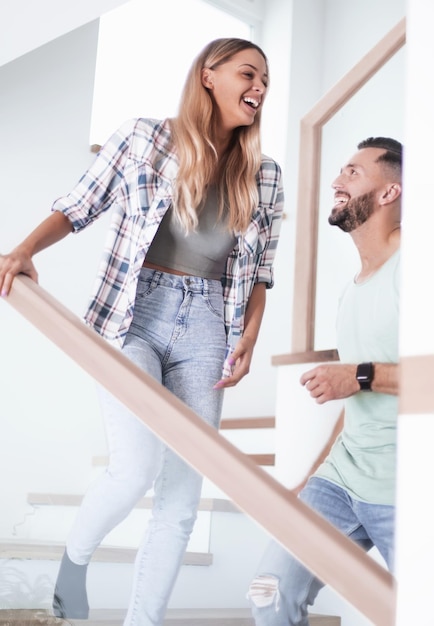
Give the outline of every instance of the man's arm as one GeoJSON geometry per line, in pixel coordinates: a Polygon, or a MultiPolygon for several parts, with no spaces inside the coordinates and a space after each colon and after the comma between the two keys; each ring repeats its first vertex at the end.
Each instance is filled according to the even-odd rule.
{"type": "MultiPolygon", "coordinates": [[[[331,400],[341,399],[349,397],[361,391],[360,386],[356,378],[357,364],[340,364],[322,364],[304,373],[300,380],[301,384],[305,386],[311,396],[318,404],[322,404],[331,400]]],[[[385,363],[374,363],[374,375],[372,383],[372,392],[383,393],[393,395],[398,395],[399,389],[399,367],[397,364],[385,363]]]]}

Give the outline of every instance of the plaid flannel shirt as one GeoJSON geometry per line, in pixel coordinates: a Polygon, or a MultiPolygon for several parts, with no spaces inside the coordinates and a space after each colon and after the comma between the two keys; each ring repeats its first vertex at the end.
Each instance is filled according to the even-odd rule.
{"type": "MultiPolygon", "coordinates": [[[[108,209],[112,209],[112,219],[93,294],[84,317],[86,323],[108,340],[121,346],[132,320],[138,276],[148,249],[163,217],[172,202],[172,183],[177,173],[178,163],[171,141],[170,124],[168,120],[161,121],[140,118],[126,121],[101,149],[90,167],[70,193],[54,202],[52,210],[62,211],[72,223],[75,233],[86,227],[108,209]]],[[[227,357],[232,352],[243,331],[246,306],[255,282],[265,282],[268,288],[273,286],[273,264],[280,228],[283,206],[283,192],[280,167],[272,160],[264,156],[257,177],[259,204],[252,217],[250,225],[244,234],[238,234],[237,244],[228,259],[222,282],[224,288],[225,320],[227,335],[227,357]]]]}

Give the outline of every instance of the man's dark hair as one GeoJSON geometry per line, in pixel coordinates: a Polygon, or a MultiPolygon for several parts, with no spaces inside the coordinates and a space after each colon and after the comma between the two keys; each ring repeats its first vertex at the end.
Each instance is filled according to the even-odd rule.
{"type": "Polygon", "coordinates": [[[370,137],[360,142],[357,147],[360,150],[366,148],[377,148],[387,150],[383,154],[378,157],[377,162],[382,162],[389,166],[399,177],[401,177],[403,156],[403,145],[395,139],[383,137],[370,137]]]}

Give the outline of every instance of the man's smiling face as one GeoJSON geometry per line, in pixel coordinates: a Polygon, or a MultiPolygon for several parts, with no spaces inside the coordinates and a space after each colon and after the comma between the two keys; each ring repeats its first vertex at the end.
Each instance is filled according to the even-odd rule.
{"type": "Polygon", "coordinates": [[[366,222],[376,209],[378,195],[385,183],[381,164],[377,163],[378,158],[385,150],[374,148],[365,148],[358,151],[342,169],[339,175],[332,184],[334,191],[334,205],[328,220],[331,225],[336,225],[345,232],[351,232],[366,222]]]}

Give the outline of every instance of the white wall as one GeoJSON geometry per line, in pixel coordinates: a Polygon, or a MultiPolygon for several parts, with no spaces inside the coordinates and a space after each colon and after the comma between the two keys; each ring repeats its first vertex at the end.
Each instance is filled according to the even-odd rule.
{"type": "MultiPolygon", "coordinates": [[[[0,250],[6,252],[48,214],[52,201],[71,187],[90,161],[88,139],[98,24],[93,22],[0,68],[1,99],[0,110],[0,131],[2,147],[0,154],[0,174],[2,187],[0,250]]],[[[2,429],[0,463],[0,475],[11,477],[3,484],[0,536],[10,536],[14,524],[22,521],[25,510],[25,497],[28,491],[48,490],[81,491],[87,482],[89,458],[100,450],[101,428],[93,382],[9,307],[6,302],[0,301],[2,358],[1,367],[2,400],[0,410],[2,429]],[[77,464],[76,458],[87,460],[77,464]]],[[[95,273],[104,230],[102,223],[79,239],[72,236],[59,247],[40,254],[36,259],[41,285],[78,314],[83,310],[95,273]]]]}
{"type": "MultiPolygon", "coordinates": [[[[432,269],[434,264],[432,239],[434,220],[431,198],[431,156],[434,137],[432,110],[434,99],[434,76],[428,69],[424,59],[431,58],[434,52],[434,41],[431,28],[434,18],[434,4],[429,0],[410,0],[408,14],[408,73],[406,79],[406,156],[402,250],[403,262],[401,305],[401,357],[434,354],[433,324],[434,306],[432,295],[432,269]]],[[[433,620],[431,607],[434,582],[433,570],[434,548],[432,537],[434,514],[431,497],[432,489],[432,443],[434,439],[434,414],[400,414],[398,448],[399,454],[397,508],[397,572],[399,591],[396,626],[404,626],[413,623],[423,626],[430,626],[433,620]]]]}
{"type": "Polygon", "coordinates": [[[101,14],[114,8],[127,0],[84,0],[76,0],[72,3],[68,0],[7,0],[3,0],[0,4],[0,40],[2,44],[0,48],[0,65],[7,63],[50,41],[98,18],[101,14]]]}

